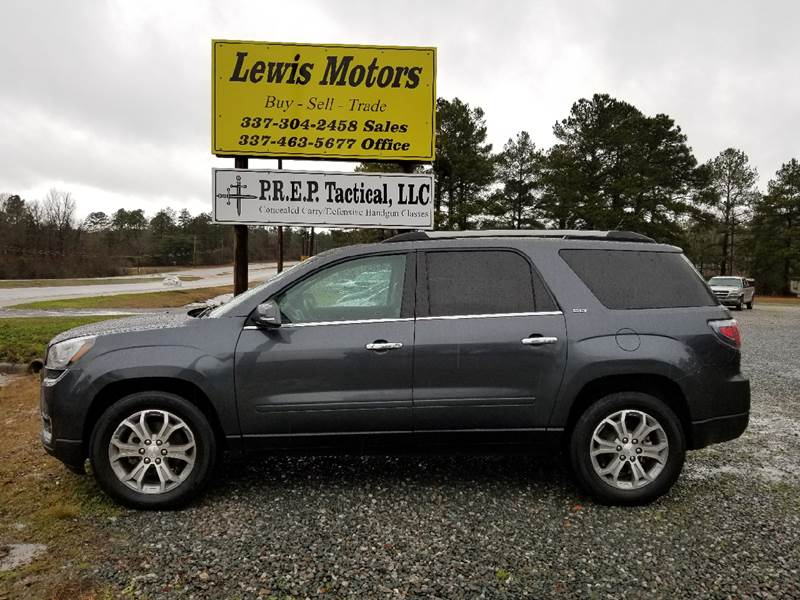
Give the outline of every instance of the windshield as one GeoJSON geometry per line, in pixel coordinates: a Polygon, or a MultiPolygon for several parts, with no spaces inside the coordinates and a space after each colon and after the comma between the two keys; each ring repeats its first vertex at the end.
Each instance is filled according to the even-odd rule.
{"type": "Polygon", "coordinates": [[[741,278],[728,277],[714,277],[709,280],[709,285],[714,286],[723,286],[742,287],[741,278]]]}
{"type": "Polygon", "coordinates": [[[234,311],[241,304],[262,293],[266,286],[285,277],[293,269],[299,264],[306,264],[317,259],[317,255],[308,259],[302,263],[298,263],[287,268],[280,273],[272,276],[262,283],[233,298],[228,302],[220,306],[213,309],[207,316],[211,318],[219,317],[227,315],[234,311]]]}

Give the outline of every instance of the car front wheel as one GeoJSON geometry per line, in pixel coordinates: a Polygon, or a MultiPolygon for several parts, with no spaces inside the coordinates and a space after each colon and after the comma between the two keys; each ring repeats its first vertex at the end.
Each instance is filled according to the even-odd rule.
{"type": "Polygon", "coordinates": [[[570,451],[572,465],[579,484],[596,500],[605,504],[631,505],[648,503],[668,492],[680,474],[685,456],[685,439],[680,422],[674,412],[661,400],[648,394],[637,392],[624,392],[609,395],[592,404],[579,418],[572,432],[570,451]]]}
{"type": "Polygon", "coordinates": [[[95,425],[91,440],[90,457],[93,470],[101,487],[111,496],[127,506],[143,509],[164,509],[178,507],[191,500],[207,481],[213,469],[216,455],[216,439],[207,419],[197,407],[177,395],[161,392],[142,392],[127,396],[109,407],[95,425]]]}

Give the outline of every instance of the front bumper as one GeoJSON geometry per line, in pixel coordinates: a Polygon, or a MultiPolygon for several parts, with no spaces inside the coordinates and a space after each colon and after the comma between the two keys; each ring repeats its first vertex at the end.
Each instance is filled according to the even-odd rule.
{"type": "Polygon", "coordinates": [[[729,298],[718,298],[719,302],[724,305],[729,306],[737,306],[745,301],[739,297],[733,297],[729,298]]]}
{"type": "Polygon", "coordinates": [[[84,466],[86,453],[81,434],[85,415],[83,404],[74,392],[74,383],[78,377],[78,373],[67,371],[61,376],[54,379],[43,378],[40,395],[40,410],[42,425],[40,440],[46,452],[60,460],[71,470],[81,473],[85,472],[84,466]]]}
{"type": "Polygon", "coordinates": [[[45,432],[43,431],[41,437],[42,444],[47,453],[63,462],[70,470],[81,474],[85,473],[85,453],[82,440],[74,440],[56,439],[46,440],[45,432]]]}

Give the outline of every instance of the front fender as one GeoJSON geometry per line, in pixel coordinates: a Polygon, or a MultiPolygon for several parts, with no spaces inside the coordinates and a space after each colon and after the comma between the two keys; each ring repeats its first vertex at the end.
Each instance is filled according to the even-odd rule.
{"type": "MultiPolygon", "coordinates": [[[[88,400],[85,409],[87,414],[102,392],[111,385],[146,379],[163,379],[187,382],[198,388],[210,401],[218,417],[220,425],[225,434],[238,433],[239,427],[236,411],[233,376],[233,352],[220,356],[211,355],[197,347],[178,345],[149,345],[110,350],[94,357],[76,376],[71,394],[88,400]]],[[[80,438],[81,432],[80,427],[85,418],[83,414],[81,418],[74,419],[76,430],[69,433],[68,437],[80,438]]]]}

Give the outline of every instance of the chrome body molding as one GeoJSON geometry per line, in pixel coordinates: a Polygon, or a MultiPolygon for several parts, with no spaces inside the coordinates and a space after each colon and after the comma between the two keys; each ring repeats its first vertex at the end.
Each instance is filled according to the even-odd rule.
{"type": "Polygon", "coordinates": [[[555,316],[564,314],[560,311],[543,311],[539,312],[502,313],[500,313],[464,315],[438,316],[419,317],[417,320],[421,321],[438,320],[453,320],[470,319],[493,318],[516,317],[547,316],[555,316]]]}
{"type": "MultiPolygon", "coordinates": [[[[292,328],[322,326],[379,323],[408,322],[408,321],[453,320],[488,318],[517,317],[544,316],[552,316],[563,315],[562,311],[544,311],[542,312],[502,313],[484,314],[464,315],[434,316],[410,318],[373,319],[355,320],[329,321],[302,323],[287,323],[280,326],[286,328],[292,328]]],[[[262,329],[254,325],[248,325],[243,328],[245,330],[251,330],[262,329]]]]}

